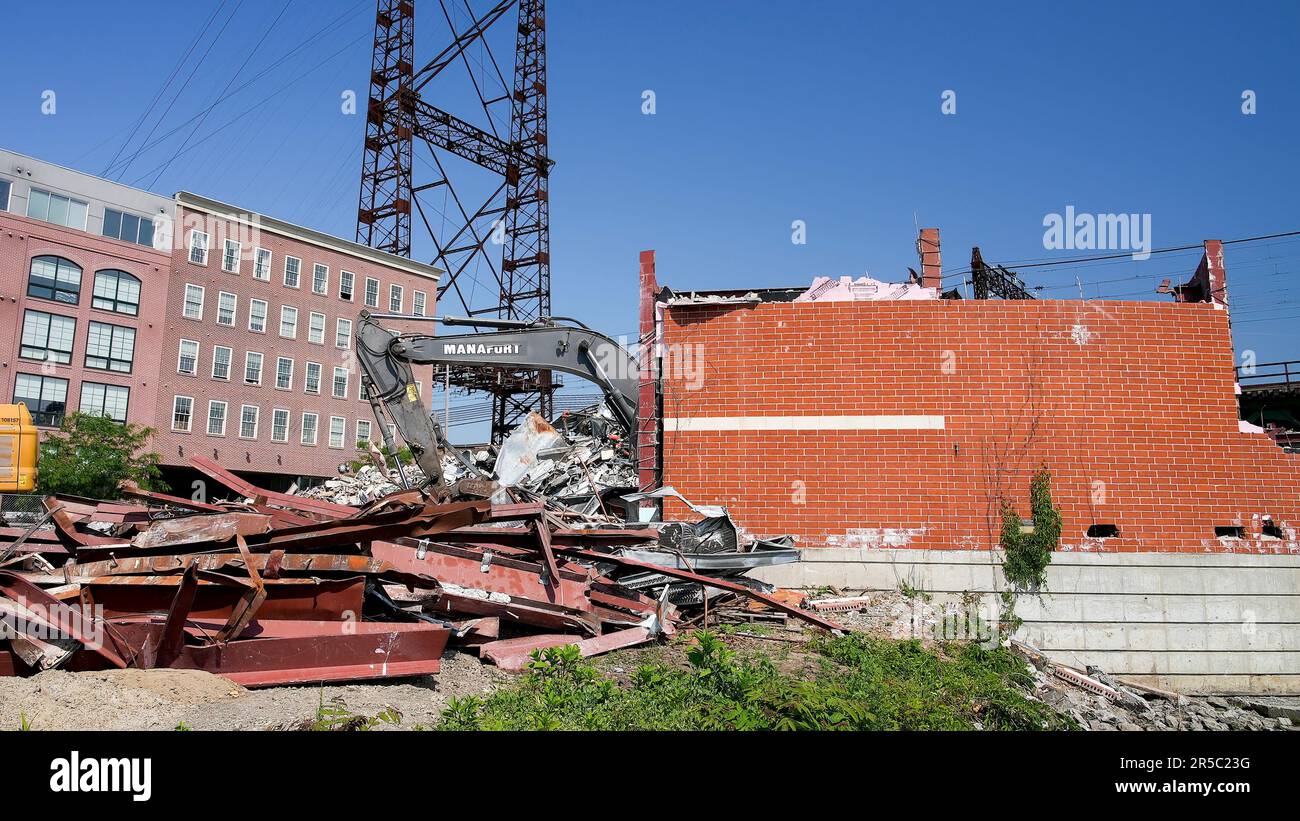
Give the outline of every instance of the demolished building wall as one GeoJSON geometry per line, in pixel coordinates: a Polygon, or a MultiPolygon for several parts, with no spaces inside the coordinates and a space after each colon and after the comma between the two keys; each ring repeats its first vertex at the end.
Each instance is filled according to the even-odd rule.
{"type": "Polygon", "coordinates": [[[1242,431],[1238,422],[1233,350],[1227,311],[1218,303],[955,300],[720,303],[678,299],[661,306],[662,480],[691,497],[726,503],[736,519],[757,534],[794,533],[800,547],[987,549],[997,546],[1000,498],[1009,498],[1027,518],[1030,475],[1042,464],[1052,470],[1053,496],[1063,519],[1061,550],[1099,551],[1300,553],[1300,457],[1285,453],[1262,434],[1242,431]],[[687,380],[668,360],[687,347],[703,364],[703,379],[687,380]]]}

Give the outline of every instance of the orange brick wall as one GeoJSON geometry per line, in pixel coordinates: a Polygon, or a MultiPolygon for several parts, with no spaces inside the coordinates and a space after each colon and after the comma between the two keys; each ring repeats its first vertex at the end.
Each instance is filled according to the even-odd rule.
{"type": "Polygon", "coordinates": [[[1228,313],[1211,304],[1044,301],[841,302],[837,303],[769,303],[751,307],[671,306],[664,313],[663,417],[942,415],[943,430],[664,432],[662,479],[696,502],[726,504],[738,522],[756,535],[796,534],[800,545],[980,549],[995,546],[1000,525],[997,499],[1007,495],[1027,517],[1029,479],[1039,463],[1049,466],[1063,520],[1062,550],[1300,553],[1300,456],[1286,454],[1262,434],[1239,433],[1228,313]],[[702,379],[693,380],[672,363],[686,350],[703,361],[702,379]],[[1085,538],[1094,523],[1118,524],[1120,537],[1102,540],[1085,538]],[[1246,539],[1216,539],[1215,526],[1244,526],[1246,539]],[[1282,540],[1260,535],[1265,515],[1283,528],[1282,540]]]}

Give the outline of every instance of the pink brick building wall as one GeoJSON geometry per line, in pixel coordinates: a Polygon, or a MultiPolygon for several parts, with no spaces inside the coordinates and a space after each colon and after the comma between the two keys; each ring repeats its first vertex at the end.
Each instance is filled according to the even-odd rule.
{"type": "MultiPolygon", "coordinates": [[[[166,465],[186,465],[191,455],[203,455],[233,470],[289,475],[330,476],[341,463],[356,457],[355,443],[369,432],[376,442],[383,440],[368,402],[363,401],[352,336],[358,312],[364,309],[412,313],[418,292],[426,315],[434,315],[437,280],[429,267],[385,255],[343,241],[186,194],[180,194],[171,285],[160,316],[162,356],[156,407],[156,447],[166,465]],[[207,263],[193,262],[190,253],[193,230],[207,235],[207,263]],[[182,341],[198,348],[194,374],[179,372],[182,341]],[[200,316],[186,317],[187,285],[203,289],[200,316]],[[188,429],[176,417],[177,396],[192,399],[188,429]],[[254,299],[264,303],[263,330],[249,329],[254,299]],[[261,355],[259,383],[246,379],[249,353],[261,355]],[[281,331],[283,308],[297,311],[292,338],[281,331]],[[226,378],[214,377],[214,359],[219,351],[230,359],[226,378]],[[224,426],[208,427],[213,402],[224,403],[224,426]],[[278,385],[279,359],[293,361],[288,387],[278,385]],[[224,266],[227,239],[238,242],[237,266],[224,266]],[[315,414],[315,437],[303,442],[304,416],[315,414]],[[346,375],[346,389],[341,397],[334,395],[335,369],[346,375]],[[319,391],[308,392],[308,371],[319,366],[319,391]],[[297,259],[297,285],[286,279],[286,262],[297,259]],[[324,293],[315,292],[315,268],[325,268],[324,293]],[[343,437],[331,441],[332,419],[343,419],[343,437]],[[276,410],[288,414],[282,437],[277,435],[276,410]],[[351,275],[351,300],[343,297],[341,277],[351,275]],[[245,425],[245,406],[256,416],[256,426],[245,425]],[[313,339],[313,313],[323,318],[313,339]],[[367,305],[367,283],[370,287],[376,305],[367,305]]],[[[432,367],[416,367],[416,379],[427,392],[431,384],[432,367]]],[[[390,327],[432,333],[431,324],[391,322],[390,327]]]]}

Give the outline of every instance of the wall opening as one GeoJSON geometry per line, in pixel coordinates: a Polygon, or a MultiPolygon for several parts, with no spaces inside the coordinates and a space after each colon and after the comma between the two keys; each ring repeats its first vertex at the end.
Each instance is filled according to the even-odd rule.
{"type": "Polygon", "coordinates": [[[1100,524],[1094,524],[1089,526],[1086,534],[1088,538],[1114,538],[1119,536],[1120,532],[1117,525],[1110,523],[1104,523],[1100,524]]]}
{"type": "Polygon", "coordinates": [[[1244,527],[1238,526],[1215,526],[1215,536],[1219,538],[1235,538],[1239,539],[1245,537],[1245,531],[1244,527]]]}
{"type": "Polygon", "coordinates": [[[1262,536],[1268,538],[1284,539],[1285,535],[1280,526],[1270,520],[1265,520],[1262,525],[1261,532],[1262,536]]]}

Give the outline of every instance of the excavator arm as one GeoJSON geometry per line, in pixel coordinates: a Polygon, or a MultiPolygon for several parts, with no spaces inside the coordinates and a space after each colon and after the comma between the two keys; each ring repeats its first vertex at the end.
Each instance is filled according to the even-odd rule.
{"type": "Polygon", "coordinates": [[[355,331],[357,359],[387,446],[394,447],[380,411],[385,410],[426,476],[438,487],[442,482],[441,457],[442,433],[420,398],[411,370],[413,364],[448,365],[558,371],[585,378],[600,387],[612,412],[631,436],[637,428],[638,364],[622,346],[607,336],[580,325],[559,325],[553,320],[528,323],[494,320],[429,319],[449,325],[496,326],[503,330],[442,336],[410,333],[398,334],[380,324],[381,319],[413,320],[406,315],[373,314],[364,310],[359,316],[355,331]]]}

